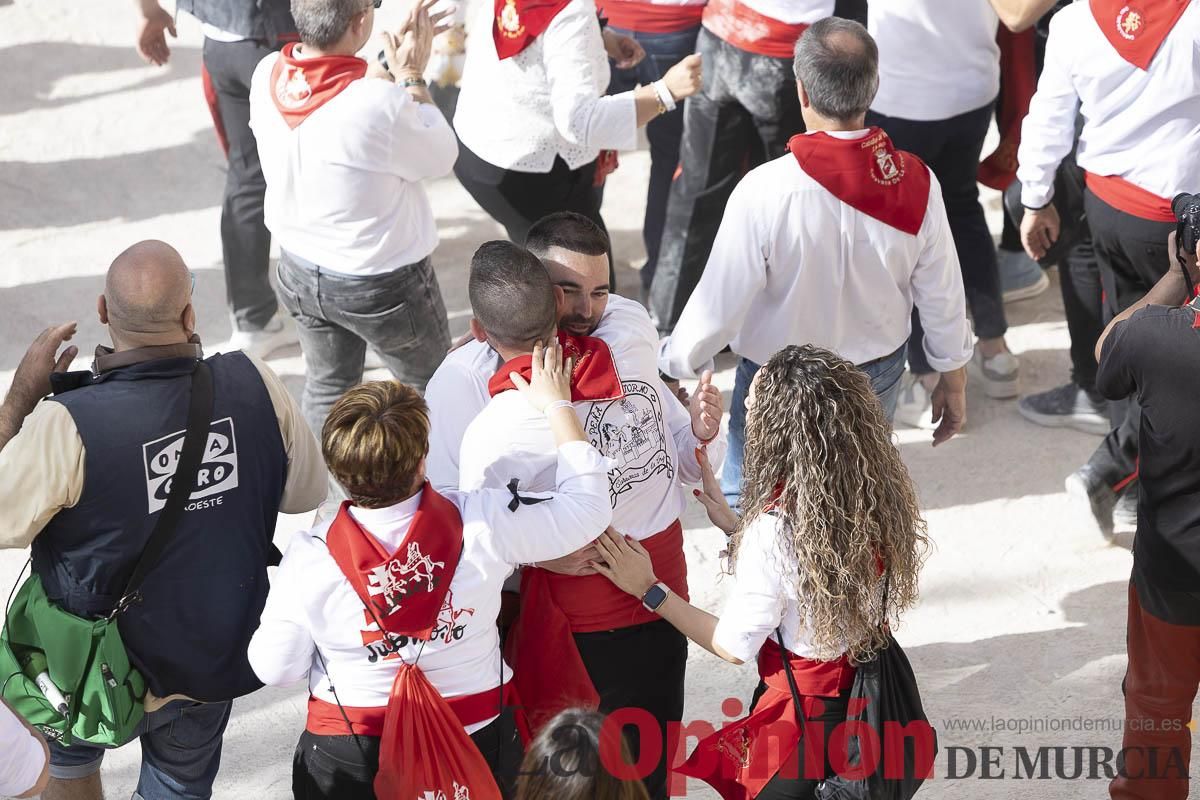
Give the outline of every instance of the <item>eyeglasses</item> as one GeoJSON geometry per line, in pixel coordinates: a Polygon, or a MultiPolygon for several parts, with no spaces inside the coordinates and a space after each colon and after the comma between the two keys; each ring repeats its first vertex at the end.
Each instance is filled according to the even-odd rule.
{"type": "Polygon", "coordinates": [[[195,286],[196,282],[196,278],[195,273],[189,270],[189,274],[191,282],[190,294],[194,295],[195,286]]]}
{"type": "Polygon", "coordinates": [[[375,9],[381,8],[383,0],[371,0],[368,7],[372,7],[375,9]]]}

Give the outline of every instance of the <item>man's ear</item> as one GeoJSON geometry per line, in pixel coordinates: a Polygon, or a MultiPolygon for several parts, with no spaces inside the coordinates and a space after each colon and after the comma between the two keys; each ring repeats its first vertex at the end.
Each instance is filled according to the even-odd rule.
{"type": "Polygon", "coordinates": [[[798,93],[802,108],[807,108],[811,107],[811,102],[806,90],[801,81],[798,78],[796,82],[797,83],[798,93]]]}
{"type": "Polygon", "coordinates": [[[472,336],[479,342],[486,342],[488,338],[487,334],[482,325],[473,316],[469,322],[469,329],[472,336]]]}
{"type": "Polygon", "coordinates": [[[108,317],[106,298],[102,293],[98,298],[97,303],[97,311],[100,323],[106,326],[109,322],[108,317]]]}
{"type": "Polygon", "coordinates": [[[190,302],[182,312],[181,321],[182,328],[189,337],[194,334],[196,323],[196,315],[193,307],[190,302]]]}
{"type": "Polygon", "coordinates": [[[560,285],[553,285],[553,290],[557,308],[561,311],[564,307],[566,303],[565,298],[565,290],[560,285]]]}

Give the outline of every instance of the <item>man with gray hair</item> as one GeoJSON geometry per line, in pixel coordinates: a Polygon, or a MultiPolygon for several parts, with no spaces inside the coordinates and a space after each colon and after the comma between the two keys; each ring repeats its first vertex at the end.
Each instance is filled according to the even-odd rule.
{"type": "Polygon", "coordinates": [[[937,179],[917,157],[895,149],[884,131],[865,127],[864,118],[878,88],[878,49],[863,25],[831,16],[812,24],[796,43],[794,66],[800,103],[808,132],[791,138],[788,153],[747,173],[731,195],[703,275],[672,334],[661,343],[659,364],[664,374],[677,378],[696,376],[727,343],[740,358],[731,408],[730,439],[722,477],[723,491],[734,505],[740,493],[745,401],[754,374],[769,357],[787,345],[814,344],[834,351],[866,371],[889,419],[894,412],[914,304],[924,323],[923,351],[942,378],[933,394],[934,446],[957,434],[965,420],[965,367],[972,355],[971,331],[966,318],[962,278],[937,179]]]}

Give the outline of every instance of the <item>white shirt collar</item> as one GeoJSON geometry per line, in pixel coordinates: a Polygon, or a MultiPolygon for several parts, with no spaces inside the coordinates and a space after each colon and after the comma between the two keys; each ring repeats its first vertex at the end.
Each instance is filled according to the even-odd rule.
{"type": "Polygon", "coordinates": [[[819,132],[824,133],[835,138],[846,140],[852,140],[862,138],[866,136],[871,130],[868,128],[851,131],[814,131],[806,132],[806,135],[819,132]]]}
{"type": "Polygon", "coordinates": [[[366,528],[384,529],[392,527],[397,523],[405,522],[415,514],[419,507],[422,491],[413,496],[393,505],[381,508],[369,509],[351,505],[349,510],[353,518],[366,528]]]}

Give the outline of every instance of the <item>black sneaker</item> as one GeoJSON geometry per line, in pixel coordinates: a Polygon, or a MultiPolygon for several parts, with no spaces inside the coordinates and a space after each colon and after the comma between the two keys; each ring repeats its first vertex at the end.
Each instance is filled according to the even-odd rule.
{"type": "Polygon", "coordinates": [[[1138,485],[1135,481],[1123,491],[1116,500],[1113,513],[1114,528],[1136,530],[1138,519],[1137,515],[1138,495],[1138,485]]]}
{"type": "Polygon", "coordinates": [[[1090,466],[1085,465],[1065,479],[1065,488],[1074,508],[1078,509],[1076,516],[1094,531],[1099,533],[1106,541],[1112,541],[1114,530],[1113,514],[1116,501],[1116,494],[1108,484],[1098,476],[1090,466]]]}
{"type": "Polygon", "coordinates": [[[1018,403],[1018,410],[1023,417],[1037,424],[1050,427],[1069,427],[1088,433],[1107,435],[1112,427],[1107,415],[1107,403],[1104,399],[1095,400],[1076,384],[1070,383],[1047,391],[1021,398],[1018,403]]]}

